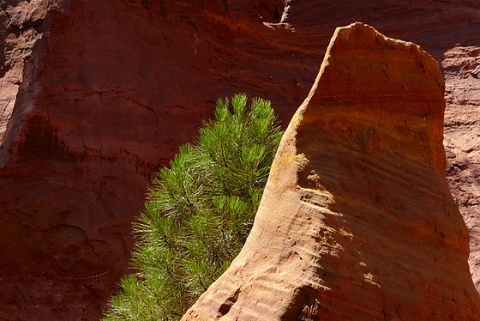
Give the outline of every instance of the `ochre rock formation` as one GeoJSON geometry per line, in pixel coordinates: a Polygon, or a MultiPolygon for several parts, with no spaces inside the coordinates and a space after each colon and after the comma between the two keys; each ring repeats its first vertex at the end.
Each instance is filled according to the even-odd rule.
{"type": "MultiPolygon", "coordinates": [[[[269,92],[282,92],[284,97],[275,101],[286,112],[289,100],[299,101],[310,86],[307,73],[292,76],[281,62],[287,54],[279,55],[274,38],[286,34],[292,43],[293,33],[282,26],[265,27],[262,23],[275,18],[266,14],[267,9],[277,7],[276,2],[260,1],[264,4],[257,9],[263,18],[259,20],[254,8],[242,10],[240,2],[227,8],[219,1],[158,1],[130,0],[20,1],[0,1],[4,46],[1,106],[3,114],[0,132],[3,136],[0,160],[0,319],[32,320],[32,314],[40,320],[94,320],[100,318],[122,275],[126,273],[132,244],[131,221],[143,208],[145,190],[155,169],[167,163],[178,150],[178,146],[191,140],[204,120],[213,112],[216,99],[240,92],[271,98],[269,92]],[[272,70],[266,60],[273,60],[278,66],[272,70]]],[[[312,63],[300,62],[293,68],[304,69],[312,63]]]]}
{"type": "Polygon", "coordinates": [[[455,47],[447,51],[443,63],[444,72],[446,80],[446,99],[448,106],[445,116],[445,145],[447,153],[447,177],[453,194],[470,231],[470,243],[471,255],[469,260],[474,281],[478,290],[480,290],[480,47],[469,46],[467,47],[455,47]]]}
{"type": "Polygon", "coordinates": [[[447,87],[446,140],[448,177],[452,190],[470,229],[472,244],[471,266],[475,282],[480,289],[480,246],[478,167],[479,138],[477,132],[480,81],[478,77],[478,55],[480,27],[480,4],[477,0],[417,1],[388,1],[234,0],[165,0],[0,0],[0,134],[2,147],[0,154],[0,319],[27,320],[97,320],[121,276],[126,273],[132,241],[130,229],[132,219],[143,208],[144,192],[154,170],[167,163],[180,145],[190,140],[203,120],[212,113],[215,99],[241,92],[270,99],[286,125],[314,82],[318,67],[335,27],[358,21],[369,23],[388,35],[418,43],[443,64],[447,87]]]}
{"type": "Polygon", "coordinates": [[[445,154],[443,146],[444,83],[441,71],[436,61],[414,44],[387,38],[365,24],[357,23],[336,30],[326,54],[316,81],[308,97],[295,114],[280,144],[252,231],[244,247],[225,274],[210,287],[187,313],[182,320],[476,320],[480,315],[480,297],[472,282],[467,261],[469,252],[467,228],[450,193],[445,176],[445,154]]]}

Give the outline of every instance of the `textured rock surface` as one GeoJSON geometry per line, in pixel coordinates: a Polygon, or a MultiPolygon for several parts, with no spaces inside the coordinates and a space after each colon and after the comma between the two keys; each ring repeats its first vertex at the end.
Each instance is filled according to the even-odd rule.
{"type": "Polygon", "coordinates": [[[0,39],[0,90],[1,94],[0,101],[0,142],[2,139],[8,122],[12,113],[15,102],[16,95],[23,78],[23,70],[25,65],[25,61],[28,60],[36,41],[42,37],[42,25],[49,26],[52,12],[61,10],[60,4],[61,0],[37,1],[14,1],[0,1],[0,39]]]}
{"type": "MultiPolygon", "coordinates": [[[[82,0],[42,6],[49,1],[1,1],[7,42],[4,67],[6,95],[2,97],[8,125],[0,152],[0,235],[0,319],[30,320],[33,314],[44,320],[94,320],[99,318],[119,279],[126,271],[132,241],[130,233],[132,219],[143,207],[145,189],[153,170],[167,162],[182,144],[190,140],[201,123],[213,111],[215,99],[255,87],[257,94],[270,99],[268,92],[282,92],[284,96],[276,101],[299,100],[303,94],[291,75],[283,67],[282,61],[289,49],[278,50],[274,38],[283,34],[292,42],[293,34],[281,26],[265,27],[253,9],[244,11],[240,4],[225,8],[220,2],[202,3],[195,1],[112,1],[82,0]],[[38,20],[33,26],[22,22],[36,9],[51,19],[38,20]],[[274,70],[262,62],[269,60],[278,65],[274,70]],[[245,26],[239,16],[250,24],[245,26]]],[[[295,69],[313,64],[313,62],[296,64],[295,69]]],[[[264,13],[266,21],[275,18],[264,13]]],[[[262,6],[260,13],[270,7],[262,6]]]]}
{"type": "MultiPolygon", "coordinates": [[[[464,146],[478,146],[474,122],[480,117],[476,109],[480,85],[473,62],[478,60],[480,24],[480,4],[477,0],[404,2],[392,1],[231,0],[177,1],[134,0],[0,0],[0,112],[0,137],[7,129],[0,155],[0,319],[30,320],[33,314],[44,320],[93,320],[97,318],[126,267],[131,244],[130,221],[142,208],[145,188],[153,169],[166,163],[181,144],[189,140],[200,123],[213,110],[213,99],[239,92],[270,98],[286,124],[313,84],[321,60],[335,26],[363,20],[390,36],[419,43],[439,61],[444,61],[447,92],[446,132],[449,180],[472,234],[472,267],[478,266],[479,207],[475,205],[480,193],[473,173],[477,172],[478,157],[475,151],[467,152],[464,146]]],[[[480,275],[474,274],[480,287],[480,275]]]]}
{"type": "Polygon", "coordinates": [[[183,320],[474,320],[480,315],[480,297],[471,280],[468,265],[468,231],[450,194],[445,177],[445,156],[443,145],[444,82],[438,64],[416,45],[387,38],[370,27],[358,23],[347,27],[337,29],[322,64],[320,73],[308,97],[293,117],[277,153],[254,226],[245,246],[227,271],[184,316],[183,320]]]}
{"type": "Polygon", "coordinates": [[[476,286],[480,291],[480,126],[480,47],[468,46],[470,47],[455,47],[445,53],[443,65],[446,81],[446,99],[449,107],[446,111],[445,120],[445,143],[447,154],[447,176],[453,194],[470,231],[470,240],[471,253],[470,262],[473,279],[476,286]]]}

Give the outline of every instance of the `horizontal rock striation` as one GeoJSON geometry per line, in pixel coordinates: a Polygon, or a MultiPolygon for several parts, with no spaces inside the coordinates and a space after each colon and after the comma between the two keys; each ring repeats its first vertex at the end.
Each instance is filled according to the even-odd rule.
{"type": "MultiPolygon", "coordinates": [[[[125,0],[33,1],[9,0],[0,2],[0,17],[4,27],[0,40],[4,40],[3,77],[0,84],[3,113],[0,125],[1,150],[0,155],[0,319],[30,320],[33,314],[44,320],[98,320],[122,275],[126,274],[132,244],[131,221],[143,209],[144,193],[154,171],[167,163],[178,150],[178,146],[191,140],[204,120],[213,112],[216,99],[245,91],[270,99],[270,92],[283,92],[285,97],[275,100],[287,112],[289,99],[300,100],[310,85],[301,85],[310,74],[292,76],[282,60],[291,54],[288,48],[279,50],[274,38],[283,34],[293,43],[293,33],[282,26],[267,27],[262,24],[277,22],[275,11],[282,10],[279,1],[262,1],[260,8],[253,5],[256,1],[231,3],[226,7],[219,1],[161,1],[125,0]],[[273,61],[273,68],[264,61],[273,61]],[[256,87],[253,93],[247,89],[256,87]]],[[[294,69],[303,70],[316,59],[312,57],[296,64],[294,69]]]]}
{"type": "Polygon", "coordinates": [[[445,146],[447,154],[447,176],[450,187],[470,232],[470,245],[471,255],[469,261],[473,279],[478,290],[480,286],[480,160],[480,134],[479,130],[480,122],[480,46],[459,46],[445,52],[445,57],[442,62],[446,81],[446,99],[448,106],[445,116],[445,146]]]}
{"type": "Polygon", "coordinates": [[[418,43],[443,64],[447,87],[446,138],[448,180],[472,235],[471,267],[475,281],[480,288],[479,219],[477,172],[479,144],[475,125],[480,117],[477,109],[479,82],[477,68],[480,26],[480,3],[476,0],[419,1],[415,2],[382,1],[236,0],[187,0],[167,1],[145,0],[0,0],[0,200],[0,319],[31,320],[32,314],[43,320],[98,320],[120,277],[126,272],[132,241],[130,229],[132,219],[143,208],[144,192],[155,169],[166,164],[181,144],[191,140],[201,122],[213,112],[215,99],[239,92],[271,99],[285,126],[314,83],[318,67],[335,27],[357,21],[363,21],[394,37],[418,43]]]}
{"type": "Polygon", "coordinates": [[[443,144],[444,82],[437,62],[414,44],[387,38],[366,25],[357,23],[337,29],[332,39],[316,81],[308,97],[295,114],[279,147],[252,231],[244,247],[225,274],[211,286],[181,320],[470,320],[475,320],[480,314],[480,297],[471,280],[468,265],[468,231],[452,198],[445,177],[445,155],[443,144]]]}

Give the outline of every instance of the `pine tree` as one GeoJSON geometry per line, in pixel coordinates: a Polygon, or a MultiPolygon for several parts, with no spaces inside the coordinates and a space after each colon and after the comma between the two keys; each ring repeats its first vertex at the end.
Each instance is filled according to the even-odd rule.
{"type": "Polygon", "coordinates": [[[252,225],[275,152],[282,134],[269,101],[257,98],[252,100],[248,109],[246,95],[240,94],[230,99],[218,100],[213,120],[205,122],[197,140],[192,144],[182,146],[168,168],[161,169],[148,193],[145,211],[133,226],[137,241],[132,257],[132,265],[136,273],[121,280],[121,293],[113,297],[104,320],[178,320],[208,287],[215,280],[224,272],[244,244],[252,225]]]}

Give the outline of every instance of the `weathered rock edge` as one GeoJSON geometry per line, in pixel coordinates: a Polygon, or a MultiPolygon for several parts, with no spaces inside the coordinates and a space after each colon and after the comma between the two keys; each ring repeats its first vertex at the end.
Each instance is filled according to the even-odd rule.
{"type": "Polygon", "coordinates": [[[312,320],[320,318],[327,320],[475,320],[480,312],[480,299],[471,279],[467,262],[469,250],[467,229],[449,191],[445,177],[445,156],[443,145],[444,82],[438,64],[417,45],[387,38],[365,24],[358,23],[336,30],[326,54],[316,81],[308,97],[295,114],[281,142],[251,234],[241,252],[224,275],[211,286],[181,320],[312,320]]]}

